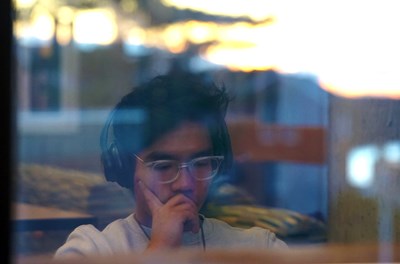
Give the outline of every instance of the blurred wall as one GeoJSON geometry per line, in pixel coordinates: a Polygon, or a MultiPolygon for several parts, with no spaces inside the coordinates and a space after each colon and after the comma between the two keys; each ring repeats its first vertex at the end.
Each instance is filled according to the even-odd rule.
{"type": "Polygon", "coordinates": [[[379,99],[364,99],[354,100],[332,97],[330,106],[330,115],[329,162],[328,166],[329,180],[329,240],[335,242],[400,241],[400,168],[398,163],[392,165],[385,160],[385,146],[393,144],[395,152],[400,148],[400,101],[379,99]],[[352,160],[350,154],[355,148],[359,150],[356,155],[360,155],[361,162],[351,172],[352,160]],[[360,180],[366,177],[370,172],[373,178],[369,184],[360,180]],[[350,177],[360,177],[359,185],[352,183],[350,177]],[[373,160],[369,159],[370,153],[377,154],[373,160]]]}

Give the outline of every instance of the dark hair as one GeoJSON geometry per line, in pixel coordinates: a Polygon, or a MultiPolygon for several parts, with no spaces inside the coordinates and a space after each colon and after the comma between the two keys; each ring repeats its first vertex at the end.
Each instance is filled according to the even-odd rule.
{"type": "MultiPolygon", "coordinates": [[[[109,121],[103,129],[101,143],[103,151],[102,159],[107,180],[116,181],[123,186],[133,189],[133,174],[135,166],[135,161],[132,154],[137,153],[153,144],[156,140],[186,121],[198,122],[204,124],[208,129],[215,155],[223,155],[225,158],[219,173],[228,174],[232,164],[232,152],[230,139],[225,120],[225,116],[230,99],[224,86],[218,87],[214,82],[208,82],[193,74],[170,74],[157,76],[148,82],[136,87],[128,94],[124,96],[114,109],[109,121]],[[123,170],[115,171],[114,165],[111,174],[125,174],[108,176],[107,157],[110,151],[110,145],[116,147],[118,162],[123,164],[123,170]],[[112,144],[107,144],[108,132],[110,125],[113,131],[112,144]]],[[[112,162],[116,157],[112,157],[112,162]]]]}

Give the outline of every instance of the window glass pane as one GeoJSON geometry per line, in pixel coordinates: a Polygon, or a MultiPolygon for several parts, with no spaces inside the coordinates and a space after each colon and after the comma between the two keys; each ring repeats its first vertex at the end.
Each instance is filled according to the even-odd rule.
{"type": "MultiPolygon", "coordinates": [[[[137,205],[131,191],[105,179],[102,161],[102,130],[112,109],[132,88],[160,74],[189,72],[205,82],[214,81],[225,86],[232,99],[226,113],[226,122],[232,144],[233,158],[232,170],[212,181],[207,199],[200,212],[207,217],[220,219],[235,227],[246,228],[254,226],[268,229],[291,248],[302,248],[308,258],[326,252],[324,261],[331,262],[330,254],[339,253],[339,262],[347,260],[366,262],[399,260],[400,220],[400,123],[400,82],[397,71],[400,58],[399,39],[393,32],[400,21],[393,1],[353,1],[345,5],[337,1],[186,1],[164,0],[145,1],[133,0],[76,1],[14,0],[15,14],[13,24],[15,77],[17,180],[12,199],[13,215],[13,256],[52,256],[77,226],[90,223],[101,230],[114,220],[129,216],[137,205]],[[359,259],[351,259],[352,250],[360,247],[361,252],[374,252],[359,259]]],[[[143,127],[148,116],[142,109],[134,109],[123,116],[136,127],[143,127]]],[[[139,147],[147,138],[139,129],[130,136],[129,143],[139,147]]],[[[105,146],[111,149],[113,133],[111,128],[105,146]]],[[[172,159],[163,152],[153,160],[172,159]]],[[[177,180],[185,174],[186,168],[179,168],[177,180]]],[[[130,153],[130,162],[138,159],[130,153]]]]}

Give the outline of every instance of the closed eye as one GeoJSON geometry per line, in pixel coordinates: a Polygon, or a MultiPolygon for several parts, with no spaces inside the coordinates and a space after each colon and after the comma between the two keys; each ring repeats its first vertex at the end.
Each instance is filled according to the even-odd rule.
{"type": "Polygon", "coordinates": [[[162,172],[162,171],[166,171],[171,170],[171,169],[176,167],[177,166],[175,161],[157,161],[152,163],[152,167],[154,170],[162,172]]]}

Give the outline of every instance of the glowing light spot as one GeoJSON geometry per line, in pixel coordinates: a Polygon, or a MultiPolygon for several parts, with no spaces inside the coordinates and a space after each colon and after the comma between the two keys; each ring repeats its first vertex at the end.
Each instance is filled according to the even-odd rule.
{"type": "Polygon", "coordinates": [[[204,43],[208,41],[212,41],[216,39],[218,34],[218,29],[216,24],[214,23],[208,22],[188,21],[183,25],[184,31],[186,36],[189,41],[195,44],[199,44],[204,43]]]}
{"type": "Polygon", "coordinates": [[[71,42],[72,36],[72,28],[68,25],[58,24],[57,26],[56,35],[56,39],[59,44],[64,46],[69,44],[71,42]]]}
{"type": "Polygon", "coordinates": [[[179,25],[170,25],[164,30],[163,35],[163,39],[166,46],[170,52],[175,53],[180,53],[186,50],[187,46],[186,39],[183,33],[182,34],[181,26],[179,25]]]}
{"type": "Polygon", "coordinates": [[[261,50],[254,46],[254,44],[250,43],[240,42],[242,43],[234,42],[230,43],[226,43],[217,45],[210,46],[205,52],[203,56],[208,60],[213,63],[221,65],[227,65],[230,69],[238,71],[239,70],[245,71],[260,70],[266,70],[274,67],[273,63],[269,64],[267,63],[270,62],[267,58],[272,55],[265,50],[261,50]]]}
{"type": "Polygon", "coordinates": [[[35,8],[33,12],[31,26],[31,37],[37,38],[38,40],[43,41],[49,41],[53,38],[55,30],[55,24],[54,19],[50,13],[45,9],[41,8],[35,8]]]}
{"type": "Polygon", "coordinates": [[[349,184],[355,187],[362,188],[366,188],[370,187],[373,182],[374,178],[374,171],[376,162],[379,157],[379,151],[377,147],[372,145],[368,145],[355,148],[350,151],[347,157],[347,172],[346,177],[349,184]]]}
{"type": "Polygon", "coordinates": [[[61,24],[65,25],[69,25],[73,22],[75,14],[75,10],[73,8],[65,6],[61,6],[63,7],[58,8],[57,15],[58,23],[61,24]]]}
{"type": "Polygon", "coordinates": [[[386,143],[383,149],[383,154],[386,161],[390,163],[398,163],[400,166],[400,141],[396,141],[392,142],[386,143]]]}
{"type": "Polygon", "coordinates": [[[33,6],[36,2],[38,0],[17,0],[13,1],[15,2],[15,7],[18,9],[29,8],[33,6]]]}
{"type": "Polygon", "coordinates": [[[87,44],[108,45],[112,43],[116,40],[117,36],[117,26],[115,20],[115,14],[111,10],[101,9],[92,9],[78,12],[75,18],[73,30],[74,34],[74,39],[77,43],[82,44],[87,44]]]}

